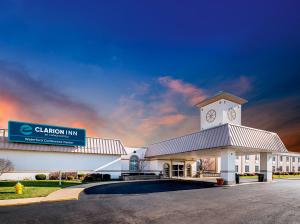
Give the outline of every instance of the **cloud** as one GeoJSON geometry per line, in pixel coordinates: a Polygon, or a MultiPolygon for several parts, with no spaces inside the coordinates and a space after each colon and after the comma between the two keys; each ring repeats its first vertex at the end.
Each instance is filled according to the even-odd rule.
{"type": "Polygon", "coordinates": [[[300,110],[300,96],[289,96],[281,98],[270,100],[263,100],[254,104],[250,107],[243,111],[243,125],[271,131],[278,133],[281,138],[285,144],[288,150],[300,152],[300,118],[299,114],[300,110]]]}
{"type": "Polygon", "coordinates": [[[168,88],[171,93],[177,93],[185,97],[190,105],[194,105],[206,98],[206,95],[204,94],[204,90],[198,88],[191,84],[183,82],[182,80],[176,79],[171,78],[173,77],[167,76],[163,76],[158,79],[159,83],[164,86],[168,88]]]}
{"type": "MultiPolygon", "coordinates": [[[[182,80],[175,79],[170,76],[159,77],[154,83],[144,83],[132,85],[134,88],[128,96],[121,96],[117,105],[111,113],[105,117],[88,105],[63,93],[59,90],[40,80],[35,79],[20,65],[0,61],[0,127],[7,127],[7,120],[17,120],[40,123],[46,123],[86,128],[88,135],[121,139],[126,146],[146,146],[151,143],[197,131],[199,130],[199,117],[198,110],[192,106],[206,97],[206,91],[182,80]]],[[[242,115],[244,125],[277,132],[289,150],[300,152],[300,96],[291,96],[275,100],[262,100],[245,109],[242,115]]],[[[232,82],[228,81],[227,87],[240,93],[249,91],[253,88],[251,78],[240,76],[237,80],[232,82]]]]}
{"type": "Polygon", "coordinates": [[[81,127],[86,128],[89,134],[96,134],[100,127],[105,126],[105,121],[98,114],[95,110],[87,105],[71,98],[60,91],[39,80],[33,79],[25,69],[19,65],[0,61],[0,123],[1,127],[7,127],[7,120],[18,120],[43,123],[51,123],[76,127],[81,127]]]}
{"type": "Polygon", "coordinates": [[[238,77],[233,79],[227,80],[222,80],[218,86],[219,90],[227,91],[235,94],[241,96],[251,91],[253,87],[253,78],[245,75],[241,75],[238,77]]]}
{"type": "Polygon", "coordinates": [[[199,130],[199,122],[194,122],[199,118],[193,114],[198,112],[196,109],[190,110],[194,105],[205,97],[204,90],[203,90],[181,80],[175,79],[169,76],[158,77],[152,86],[147,85],[146,91],[140,91],[140,88],[136,88],[134,92],[128,96],[122,96],[119,101],[119,105],[114,111],[109,118],[111,126],[110,133],[113,133],[120,138],[127,144],[135,146],[147,145],[154,142],[160,141],[165,139],[199,130]],[[142,92],[144,94],[138,94],[142,92]]]}

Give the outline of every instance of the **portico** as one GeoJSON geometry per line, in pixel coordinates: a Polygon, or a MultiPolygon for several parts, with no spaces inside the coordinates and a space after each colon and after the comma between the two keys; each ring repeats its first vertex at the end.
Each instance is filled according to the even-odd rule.
{"type": "Polygon", "coordinates": [[[146,157],[151,163],[162,164],[166,163],[169,164],[169,175],[187,177],[187,164],[192,164],[195,170],[195,162],[201,158],[218,158],[216,164],[216,170],[220,170],[220,175],[224,180],[225,184],[235,184],[235,164],[236,156],[248,154],[260,154],[260,173],[264,175],[264,181],[272,181],[272,153],[282,153],[287,152],[287,150],[279,137],[276,133],[244,126],[241,125],[241,106],[246,100],[227,93],[220,93],[197,104],[200,110],[200,131],[195,133],[160,142],[149,146],[146,152],[146,157]]]}

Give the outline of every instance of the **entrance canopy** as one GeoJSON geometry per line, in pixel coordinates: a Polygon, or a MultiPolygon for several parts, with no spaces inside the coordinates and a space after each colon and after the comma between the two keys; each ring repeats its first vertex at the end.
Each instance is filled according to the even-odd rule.
{"type": "Polygon", "coordinates": [[[215,156],[219,155],[224,149],[234,149],[238,153],[245,154],[243,153],[252,154],[262,152],[279,152],[281,153],[288,152],[282,141],[276,133],[266,131],[243,126],[226,123],[226,124],[215,127],[191,134],[150,145],[146,153],[145,157],[150,158],[184,158],[188,157],[193,158],[200,156],[200,155],[215,156]]]}

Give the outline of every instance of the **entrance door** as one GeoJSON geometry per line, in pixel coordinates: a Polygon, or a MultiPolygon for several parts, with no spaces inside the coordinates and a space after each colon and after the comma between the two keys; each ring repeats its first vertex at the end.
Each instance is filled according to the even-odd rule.
{"type": "Polygon", "coordinates": [[[191,164],[187,164],[186,167],[187,173],[187,177],[192,177],[192,169],[191,164]]]}
{"type": "Polygon", "coordinates": [[[175,177],[184,177],[184,163],[182,162],[173,162],[172,167],[172,176],[175,177]]]}

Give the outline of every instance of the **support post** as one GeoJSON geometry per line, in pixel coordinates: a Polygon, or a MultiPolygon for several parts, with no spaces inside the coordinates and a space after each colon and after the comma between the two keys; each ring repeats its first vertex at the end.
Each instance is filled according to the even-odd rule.
{"type": "Polygon", "coordinates": [[[229,185],[235,184],[235,156],[236,158],[235,151],[233,150],[225,150],[221,152],[221,178],[225,179],[224,180],[224,184],[229,185]]]}
{"type": "Polygon", "coordinates": [[[272,181],[272,153],[266,152],[261,152],[260,155],[260,173],[263,174],[264,174],[264,180],[265,182],[269,182],[272,181]]]}

